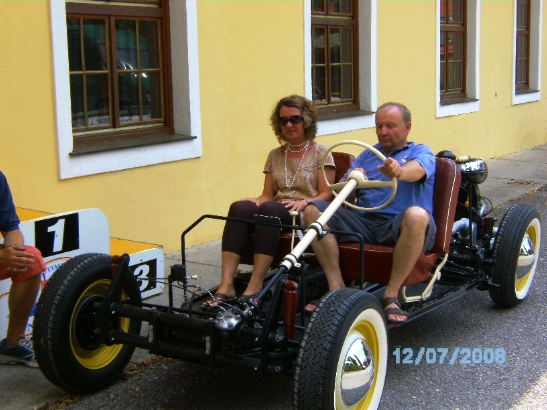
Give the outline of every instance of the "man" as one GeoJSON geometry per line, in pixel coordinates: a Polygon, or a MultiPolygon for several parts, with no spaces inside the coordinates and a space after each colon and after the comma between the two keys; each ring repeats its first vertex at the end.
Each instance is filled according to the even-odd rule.
{"type": "MultiPolygon", "coordinates": [[[[384,164],[375,154],[368,150],[360,154],[344,178],[354,169],[363,173],[366,179],[379,180],[397,179],[398,187],[394,200],[385,208],[377,212],[354,212],[341,208],[333,215],[325,229],[360,232],[365,237],[365,243],[395,245],[391,275],[382,300],[382,304],[388,322],[399,323],[407,320],[407,312],[401,310],[397,298],[400,287],[414,266],[421,252],[430,249],[433,245],[436,229],[432,216],[435,161],[433,153],[427,146],[406,141],[411,129],[411,113],[403,104],[389,102],[379,107],[375,117],[377,138],[379,142],[375,147],[387,157],[384,164]]],[[[351,237],[328,235],[321,239],[313,241],[312,247],[326,275],[330,291],[344,287],[339,264],[339,255],[337,240],[341,242],[356,241],[351,237]]],[[[366,208],[374,207],[384,203],[391,194],[390,188],[373,188],[357,190],[357,205],[366,208]]],[[[314,201],[304,210],[304,218],[307,226],[316,221],[329,204],[323,201],[314,201]]],[[[306,306],[306,311],[312,313],[316,308],[318,301],[314,301],[306,306]]]]}
{"type": "Polygon", "coordinates": [[[8,300],[9,314],[9,320],[6,338],[0,341],[0,364],[24,364],[30,367],[38,367],[32,347],[25,338],[28,320],[36,300],[40,285],[40,273],[47,269],[40,253],[36,248],[24,246],[24,237],[19,228],[19,219],[16,214],[9,186],[4,175],[0,171],[0,231],[5,241],[0,247],[0,280],[11,278],[12,283],[8,300]]]}

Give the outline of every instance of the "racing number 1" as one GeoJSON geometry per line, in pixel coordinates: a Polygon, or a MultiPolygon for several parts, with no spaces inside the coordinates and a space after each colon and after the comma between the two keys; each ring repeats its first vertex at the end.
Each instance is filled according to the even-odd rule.
{"type": "Polygon", "coordinates": [[[48,227],[47,231],[50,232],[54,232],[53,245],[53,253],[55,253],[61,251],[62,249],[64,235],[64,231],[65,219],[59,219],[55,224],[49,227],[48,227]]]}
{"type": "Polygon", "coordinates": [[[79,249],[80,245],[79,240],[79,219],[78,212],[57,217],[43,219],[35,222],[35,245],[41,252],[44,258],[61,253],[69,252],[79,249]]]}

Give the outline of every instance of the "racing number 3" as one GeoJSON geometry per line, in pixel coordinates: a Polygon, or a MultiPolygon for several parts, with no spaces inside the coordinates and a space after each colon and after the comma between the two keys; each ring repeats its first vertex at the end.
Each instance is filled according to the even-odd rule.
{"type": "Polygon", "coordinates": [[[35,246],[41,251],[43,258],[58,254],[73,251],[79,249],[79,221],[78,214],[74,213],[58,217],[45,219],[35,222],[35,246]]]}
{"type": "Polygon", "coordinates": [[[157,272],[157,262],[156,258],[151,260],[145,261],[136,265],[131,266],[132,269],[141,293],[153,288],[156,286],[157,272]]]}

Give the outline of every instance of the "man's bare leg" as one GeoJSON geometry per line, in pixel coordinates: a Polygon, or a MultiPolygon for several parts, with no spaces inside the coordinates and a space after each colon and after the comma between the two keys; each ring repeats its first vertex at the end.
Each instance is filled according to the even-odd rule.
{"type": "Polygon", "coordinates": [[[36,275],[22,282],[12,283],[8,303],[10,315],[7,332],[6,341],[9,346],[15,346],[23,339],[26,333],[29,317],[35,304],[40,286],[40,275],[36,275]]]}
{"type": "MultiPolygon", "coordinates": [[[[329,290],[331,291],[336,289],[346,287],[343,281],[339,264],[339,252],[337,240],[334,236],[329,234],[321,239],[320,240],[314,239],[311,245],[313,250],[325,273],[329,286],[329,290]]],[[[323,228],[328,229],[327,224],[323,228]]]]}
{"type": "MultiPolygon", "coordinates": [[[[429,216],[423,208],[417,207],[411,207],[406,210],[401,224],[399,237],[394,250],[393,259],[393,264],[390,279],[384,293],[384,297],[397,297],[400,288],[416,263],[422,250],[429,223],[429,216]]],[[[387,320],[395,322],[401,322],[407,320],[405,315],[389,314],[387,320]]],[[[396,308],[396,304],[390,304],[385,308],[396,308]]]]}
{"type": "MultiPolygon", "coordinates": [[[[329,286],[329,291],[345,287],[342,277],[339,262],[339,252],[337,240],[333,235],[330,234],[319,240],[314,239],[311,245],[313,250],[325,273],[329,286]]],[[[305,208],[304,215],[305,224],[308,226],[315,222],[320,215],[319,209],[315,205],[311,204],[305,208]]],[[[323,228],[328,229],[327,224],[323,228]]]]}

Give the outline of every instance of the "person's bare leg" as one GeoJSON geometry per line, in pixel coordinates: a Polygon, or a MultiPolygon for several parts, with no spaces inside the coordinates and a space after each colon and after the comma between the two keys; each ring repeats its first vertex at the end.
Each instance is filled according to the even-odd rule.
{"type": "MultiPolygon", "coordinates": [[[[333,235],[330,234],[319,240],[314,239],[311,245],[313,250],[325,273],[329,286],[329,290],[331,291],[336,289],[346,287],[343,281],[339,264],[339,252],[337,240],[333,235]]],[[[327,224],[323,228],[328,229],[327,224]]]]}
{"type": "Polygon", "coordinates": [[[6,341],[9,346],[15,346],[24,338],[27,328],[29,317],[35,304],[40,286],[40,275],[36,275],[24,281],[12,284],[9,297],[8,304],[10,315],[7,332],[6,341]]]}
{"type": "MultiPolygon", "coordinates": [[[[401,224],[399,237],[394,250],[393,259],[393,264],[390,279],[384,293],[384,297],[397,297],[400,288],[416,263],[422,250],[429,222],[429,217],[426,211],[419,207],[412,207],[406,210],[401,224]]],[[[403,315],[389,314],[387,320],[394,321],[405,321],[406,317],[403,315]]],[[[385,308],[396,308],[396,304],[390,304],[385,308]]]]}
{"type": "Polygon", "coordinates": [[[243,296],[252,295],[258,293],[262,290],[263,284],[264,279],[273,262],[273,257],[268,255],[262,254],[254,254],[254,263],[251,278],[246,289],[243,294],[243,296]]]}
{"type": "MultiPolygon", "coordinates": [[[[240,259],[240,255],[232,252],[224,251],[221,254],[221,259],[222,263],[221,270],[221,282],[218,289],[217,289],[216,293],[225,295],[230,299],[235,298],[236,294],[234,286],[234,279],[236,272],[240,259]]],[[[217,302],[213,301],[203,302],[203,307],[212,307],[217,306],[217,302]]]]}
{"type": "MultiPolygon", "coordinates": [[[[329,291],[345,287],[342,277],[339,262],[339,252],[337,240],[333,235],[329,234],[319,240],[314,239],[311,244],[313,250],[319,262],[325,273],[329,287],[329,291]]],[[[305,224],[308,226],[315,222],[320,215],[319,209],[315,205],[311,204],[305,208],[304,215],[305,224]]],[[[323,229],[329,229],[326,224],[323,229]]]]}

